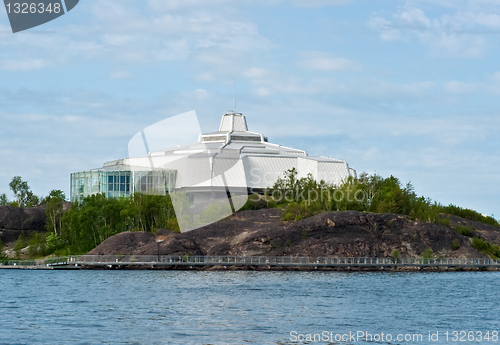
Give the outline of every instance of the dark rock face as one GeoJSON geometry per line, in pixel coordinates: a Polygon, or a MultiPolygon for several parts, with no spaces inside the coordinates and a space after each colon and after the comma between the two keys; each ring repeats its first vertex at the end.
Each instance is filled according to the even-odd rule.
{"type": "Polygon", "coordinates": [[[17,230],[30,230],[45,231],[45,206],[34,207],[30,208],[22,208],[7,206],[2,206],[0,209],[0,229],[17,230]]]}
{"type": "Polygon", "coordinates": [[[22,208],[7,206],[0,206],[0,238],[3,243],[10,243],[16,241],[21,233],[22,231],[28,237],[31,232],[45,232],[45,225],[46,217],[44,204],[43,206],[28,208],[22,208]]]}
{"type": "MultiPolygon", "coordinates": [[[[446,257],[484,257],[470,246],[470,238],[458,234],[451,228],[441,225],[412,221],[407,216],[388,214],[376,214],[353,211],[337,212],[325,212],[303,220],[294,222],[280,222],[281,209],[263,209],[255,211],[245,211],[235,214],[229,220],[221,221],[189,232],[178,234],[162,229],[157,236],[148,233],[132,232],[121,233],[110,238],[87,254],[92,255],[114,255],[118,254],[139,255],[230,255],[303,256],[318,257],[322,256],[351,257],[389,257],[393,255],[394,250],[398,250],[401,257],[420,257],[426,249],[431,248],[434,254],[446,257]],[[458,240],[462,247],[454,252],[451,247],[454,240],[458,240]]],[[[478,230],[478,235],[494,243],[499,243],[500,231],[497,227],[487,228],[483,227],[478,230]]],[[[458,221],[468,223],[460,218],[451,220],[452,225],[458,221]]]]}

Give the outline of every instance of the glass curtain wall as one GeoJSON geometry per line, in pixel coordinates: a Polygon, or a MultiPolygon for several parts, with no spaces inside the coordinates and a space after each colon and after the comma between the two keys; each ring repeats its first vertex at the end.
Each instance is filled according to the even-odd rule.
{"type": "Polygon", "coordinates": [[[116,198],[123,196],[128,197],[135,192],[139,192],[147,194],[157,194],[164,195],[173,191],[175,186],[176,175],[176,171],[172,170],[144,171],[121,171],[94,170],[81,172],[71,174],[71,201],[81,202],[86,196],[90,195],[103,193],[109,198],[113,197],[116,198]]]}

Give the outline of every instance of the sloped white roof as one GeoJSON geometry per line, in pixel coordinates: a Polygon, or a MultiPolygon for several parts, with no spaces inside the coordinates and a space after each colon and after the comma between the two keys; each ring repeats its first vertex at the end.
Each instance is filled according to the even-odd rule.
{"type": "MultiPolygon", "coordinates": [[[[314,177],[325,179],[336,184],[344,178],[354,174],[345,161],[324,157],[310,157],[305,151],[276,144],[269,143],[264,135],[248,131],[246,119],[241,113],[227,113],[222,116],[219,131],[203,134],[199,136],[198,142],[186,145],[163,149],[158,151],[149,152],[148,157],[136,158],[130,158],[105,164],[105,166],[120,164],[127,166],[139,166],[155,168],[162,167],[178,171],[176,188],[186,188],[195,185],[212,185],[222,183],[217,176],[225,169],[238,165],[239,172],[243,171],[243,176],[237,178],[233,170],[231,181],[240,181],[242,188],[252,171],[259,168],[262,176],[267,175],[270,180],[282,176],[285,171],[293,167],[299,169],[299,176],[304,176],[310,171],[314,177]],[[298,159],[305,159],[312,164],[300,163],[298,159]],[[327,167],[322,164],[334,164],[335,166],[327,167]],[[240,167],[237,162],[243,163],[240,167]]],[[[248,187],[263,188],[270,187],[274,182],[269,181],[265,182],[251,182],[248,187]]]]}

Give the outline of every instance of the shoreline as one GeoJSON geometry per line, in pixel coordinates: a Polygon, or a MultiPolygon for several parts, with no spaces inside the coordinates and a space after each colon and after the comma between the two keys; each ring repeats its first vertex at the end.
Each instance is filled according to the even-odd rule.
{"type": "Polygon", "coordinates": [[[57,266],[44,266],[0,265],[0,269],[15,270],[50,270],[65,271],[69,270],[102,271],[180,271],[214,271],[218,272],[225,271],[231,272],[240,271],[281,272],[382,272],[392,273],[403,272],[496,272],[500,271],[500,267],[438,267],[434,266],[422,267],[329,267],[322,266],[312,267],[283,266],[265,265],[258,266],[244,265],[232,265],[230,266],[224,265],[202,266],[174,265],[127,265],[119,266],[111,265],[89,266],[85,265],[57,266]]]}

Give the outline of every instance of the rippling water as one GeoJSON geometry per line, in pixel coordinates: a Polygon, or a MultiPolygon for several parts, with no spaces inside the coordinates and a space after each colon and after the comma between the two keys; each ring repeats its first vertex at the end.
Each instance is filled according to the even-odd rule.
{"type": "MultiPolygon", "coordinates": [[[[0,344],[295,344],[316,343],[369,344],[366,338],[335,341],[335,335],[363,332],[373,335],[423,334],[423,341],[405,341],[374,339],[383,344],[428,344],[428,334],[438,332],[438,341],[432,343],[453,344],[452,331],[491,332],[500,330],[499,284],[500,273],[492,272],[413,273],[269,272],[194,272],[172,271],[44,271],[0,270],[0,344]],[[310,342],[304,341],[308,336],[319,335],[310,342]],[[447,342],[444,334],[447,330],[450,334],[447,342]]],[[[466,340],[470,344],[500,344],[498,340],[479,340],[479,333],[474,333],[473,340],[466,340]]]]}

